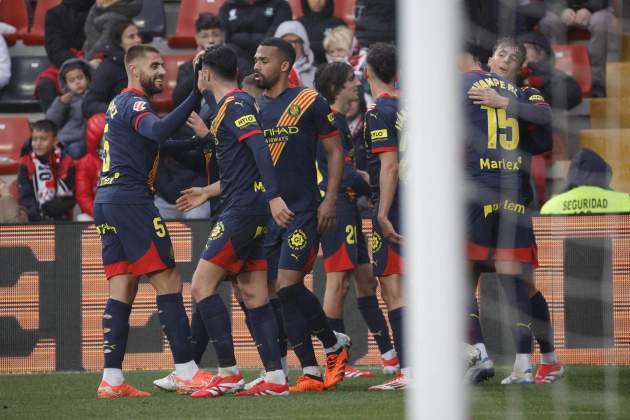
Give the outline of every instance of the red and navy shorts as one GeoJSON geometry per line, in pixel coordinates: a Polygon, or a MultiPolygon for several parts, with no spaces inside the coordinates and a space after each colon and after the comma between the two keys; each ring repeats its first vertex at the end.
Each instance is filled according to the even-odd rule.
{"type": "Polygon", "coordinates": [[[337,205],[336,225],[334,229],[321,235],[321,243],[324,260],[324,268],[327,273],[348,271],[354,269],[357,265],[366,264],[370,262],[367,246],[367,242],[362,230],[362,220],[358,209],[356,205],[352,203],[345,203],[345,205],[337,205]]]}
{"type": "Polygon", "coordinates": [[[532,227],[532,220],[531,213],[526,204],[514,193],[502,193],[482,190],[477,192],[475,203],[468,203],[467,214],[467,238],[466,249],[468,261],[513,261],[538,265],[536,245],[532,227]]]}
{"type": "Polygon", "coordinates": [[[277,270],[282,269],[300,271],[308,273],[312,270],[317,254],[319,247],[319,235],[317,231],[317,218],[316,211],[296,213],[293,221],[289,227],[285,229],[278,227],[271,218],[269,222],[267,234],[265,236],[265,248],[268,264],[268,279],[272,281],[277,279],[277,270]]]}
{"type": "Polygon", "coordinates": [[[161,218],[158,209],[150,202],[145,204],[94,203],[94,223],[101,238],[102,248],[102,258],[107,278],[127,273],[137,276],[156,272],[175,267],[173,248],[167,229],[161,218]]]}
{"type": "MultiPolygon", "coordinates": [[[[377,219],[376,207],[372,215],[372,254],[373,274],[378,277],[384,277],[396,274],[403,274],[403,262],[401,245],[392,243],[384,237],[383,233],[377,219]]],[[[401,230],[400,217],[398,209],[392,208],[389,215],[389,219],[397,233],[402,234],[401,230]]]]}
{"type": "Polygon", "coordinates": [[[233,214],[229,210],[219,215],[210,232],[206,246],[202,253],[201,258],[223,268],[231,274],[236,274],[243,272],[261,271],[267,269],[267,263],[263,246],[268,216],[264,215],[233,214]]]}

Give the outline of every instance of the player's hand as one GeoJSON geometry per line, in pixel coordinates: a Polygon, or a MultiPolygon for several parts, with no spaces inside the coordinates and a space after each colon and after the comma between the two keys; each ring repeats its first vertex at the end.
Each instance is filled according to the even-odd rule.
{"type": "Polygon", "coordinates": [[[190,115],[186,123],[195,133],[198,137],[203,138],[209,133],[209,130],[202,118],[194,111],[190,115]]]}
{"type": "Polygon", "coordinates": [[[269,204],[272,216],[276,224],[281,227],[286,229],[293,220],[295,214],[289,209],[284,201],[281,197],[277,197],[269,201],[269,204]]]}
{"type": "Polygon", "coordinates": [[[580,9],[579,9],[575,15],[575,24],[581,26],[585,27],[589,24],[592,14],[588,9],[584,8],[580,9]]]}
{"type": "Polygon", "coordinates": [[[368,184],[370,183],[370,179],[369,174],[365,171],[357,169],[356,170],[357,174],[360,175],[363,180],[368,184]]]}
{"type": "Polygon", "coordinates": [[[193,209],[198,207],[208,200],[209,196],[203,188],[199,187],[194,187],[181,191],[181,196],[177,199],[175,204],[177,209],[183,212],[187,212],[193,209]]]}
{"type": "Polygon", "coordinates": [[[380,226],[383,233],[384,238],[390,242],[396,244],[402,244],[403,238],[401,235],[396,232],[390,220],[386,217],[382,218],[383,217],[378,217],[378,221],[380,226]]]}
{"type": "Polygon", "coordinates": [[[336,203],[332,200],[328,199],[329,195],[328,194],[318,208],[317,217],[318,215],[318,224],[317,229],[320,234],[327,231],[333,229],[336,223],[336,203]]]}
{"type": "Polygon", "coordinates": [[[562,11],[561,16],[560,15],[561,20],[565,25],[570,26],[574,25],[576,22],[576,13],[573,9],[567,8],[562,11]]]}
{"type": "Polygon", "coordinates": [[[501,95],[493,89],[489,88],[471,88],[468,92],[468,96],[473,102],[476,105],[488,106],[494,108],[501,108],[506,109],[510,99],[501,95]]]}

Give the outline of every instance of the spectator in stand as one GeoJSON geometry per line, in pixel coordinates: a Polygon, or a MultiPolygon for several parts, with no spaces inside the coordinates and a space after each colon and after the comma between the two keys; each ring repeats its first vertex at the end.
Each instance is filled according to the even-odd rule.
{"type": "Polygon", "coordinates": [[[375,42],[396,43],[396,1],[386,0],[357,0],[356,5],[356,36],[361,46],[368,47],[375,42]]]}
{"type": "Polygon", "coordinates": [[[612,168],[601,156],[589,149],[582,149],[576,153],[571,162],[567,179],[566,191],[552,198],[544,204],[541,210],[541,214],[575,214],[630,213],[630,194],[612,191],[610,187],[612,176],[612,168]]]}
{"type": "Polygon", "coordinates": [[[355,72],[361,62],[365,61],[366,50],[361,50],[352,30],[346,26],[339,26],[329,31],[324,38],[323,45],[327,62],[345,62],[351,64],[355,72]]]}
{"type": "Polygon", "coordinates": [[[555,43],[567,43],[567,29],[572,28],[588,29],[591,36],[588,47],[592,66],[592,97],[605,97],[605,70],[608,48],[608,30],[614,16],[608,0],[547,0],[547,13],[540,22],[540,31],[555,43]]]}
{"type": "Polygon", "coordinates": [[[77,221],[93,221],[93,208],[96,190],[100,176],[102,163],[101,154],[102,141],[105,124],[105,114],[100,113],[93,116],[87,121],[86,128],[86,133],[87,153],[76,164],[76,200],[81,212],[76,218],[77,221]]]}
{"type": "Polygon", "coordinates": [[[253,57],[260,42],[264,39],[273,35],[277,27],[283,22],[292,19],[292,13],[289,3],[285,0],[226,0],[220,9],[219,16],[226,33],[226,43],[235,47],[238,55],[253,64],[253,57]]]}
{"type": "Polygon", "coordinates": [[[538,88],[547,102],[555,109],[568,110],[578,105],[582,99],[581,87],[575,78],[555,68],[555,55],[547,38],[539,32],[530,32],[520,37],[520,41],[524,44],[527,52],[527,57],[524,63],[520,76],[519,84],[538,88]]]}
{"type": "Polygon", "coordinates": [[[303,86],[311,88],[314,86],[314,78],[316,69],[314,63],[314,57],[306,30],[302,24],[296,20],[291,21],[286,21],[280,24],[277,29],[274,36],[290,43],[295,51],[296,57],[293,67],[297,72],[303,86]]]}
{"type": "Polygon", "coordinates": [[[111,100],[126,87],[128,82],[124,62],[124,54],[130,47],[141,44],[141,38],[139,34],[138,29],[131,21],[121,21],[112,24],[110,41],[105,50],[105,59],[95,72],[82,106],[83,114],[86,119],[97,113],[105,113],[108,105],[111,100]]]}
{"type": "Polygon", "coordinates": [[[63,63],[59,72],[59,81],[65,93],[56,98],[46,112],[46,118],[52,121],[59,129],[58,138],[66,152],[75,160],[79,159],[86,153],[85,134],[85,121],[82,110],[82,103],[86,93],[88,85],[91,79],[91,67],[87,62],[79,58],[72,58],[63,63]]]}
{"type": "Polygon", "coordinates": [[[75,202],[73,194],[75,179],[75,169],[73,160],[57,143],[57,128],[54,123],[48,120],[40,120],[32,124],[32,133],[31,137],[22,150],[22,157],[17,179],[19,196],[19,203],[27,212],[29,221],[56,220],[70,220],[75,202]]]}
{"type": "MultiPolygon", "coordinates": [[[[58,78],[58,69],[67,59],[83,56],[81,51],[85,38],[84,27],[88,12],[94,1],[90,0],[62,0],[61,4],[51,8],[47,11],[45,19],[45,50],[51,65],[40,74],[35,83],[35,95],[39,100],[44,113],[52,103],[54,99],[62,93],[58,78]]],[[[94,68],[101,62],[97,58],[89,62],[94,68]]]]}
{"type": "Polygon", "coordinates": [[[86,38],[82,48],[87,58],[92,59],[99,53],[103,53],[111,37],[110,33],[115,23],[120,22],[129,21],[138,14],[139,14],[142,8],[142,0],[96,0],[96,2],[90,10],[85,23],[85,32],[86,38]]]}
{"type": "Polygon", "coordinates": [[[11,77],[11,59],[6,42],[0,33],[0,89],[2,89],[9,84],[11,77]]]}
{"type": "Polygon", "coordinates": [[[303,24],[306,29],[310,43],[310,47],[314,54],[314,59],[316,65],[326,62],[325,50],[323,45],[323,41],[328,32],[336,27],[347,25],[342,19],[333,15],[334,9],[334,0],[301,0],[303,15],[298,20],[303,24]]]}
{"type": "Polygon", "coordinates": [[[25,210],[19,206],[15,197],[11,194],[10,187],[4,180],[0,179],[0,223],[24,223],[28,221],[28,217],[25,210]]]}
{"type": "MultiPolygon", "coordinates": [[[[201,13],[198,17],[195,23],[196,31],[195,39],[198,52],[213,46],[220,46],[225,44],[225,33],[220,20],[217,16],[210,13],[201,13]]],[[[189,94],[193,88],[194,76],[192,60],[183,63],[179,66],[176,85],[173,91],[172,98],[174,106],[179,105],[189,94]]],[[[240,77],[250,74],[252,70],[251,62],[240,57],[237,64],[240,77]]]]}

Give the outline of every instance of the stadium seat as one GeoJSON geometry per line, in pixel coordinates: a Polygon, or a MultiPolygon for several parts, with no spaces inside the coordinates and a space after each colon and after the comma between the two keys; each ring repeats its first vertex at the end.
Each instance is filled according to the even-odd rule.
{"type": "Polygon", "coordinates": [[[34,95],[35,85],[35,81],[39,73],[50,65],[47,56],[14,56],[11,61],[11,79],[9,84],[5,89],[0,92],[0,112],[41,112],[40,104],[34,95]]]}
{"type": "Polygon", "coordinates": [[[596,152],[610,164],[613,169],[613,178],[610,186],[615,190],[619,191],[630,192],[630,166],[627,161],[627,156],[630,156],[630,129],[589,129],[580,131],[579,142],[579,148],[588,148],[596,152]]]}
{"type": "Polygon", "coordinates": [[[611,62],[606,64],[606,91],[607,97],[630,97],[630,83],[627,82],[630,80],[630,63],[617,63],[611,62]]]}
{"type": "Polygon", "coordinates": [[[590,114],[591,128],[595,129],[612,128],[630,128],[630,97],[612,97],[610,98],[593,98],[590,102],[590,114]]]}
{"type": "Polygon", "coordinates": [[[44,45],[45,16],[46,17],[47,10],[58,5],[62,0],[38,0],[35,7],[33,22],[32,26],[29,32],[23,35],[22,39],[25,45],[44,45]]]}
{"type": "Polygon", "coordinates": [[[11,46],[15,44],[17,40],[22,38],[28,31],[29,20],[28,11],[28,5],[26,0],[11,0],[9,1],[5,0],[0,2],[0,21],[11,25],[16,28],[16,32],[12,34],[5,34],[4,37],[7,45],[11,46]]]}
{"type": "Polygon", "coordinates": [[[133,20],[142,35],[145,42],[150,42],[153,37],[164,37],[166,30],[166,19],[164,7],[162,0],[143,0],[143,6],[141,12],[133,20]]]}
{"type": "MultiPolygon", "coordinates": [[[[356,0],[335,0],[334,15],[342,19],[353,29],[355,28],[355,16],[356,0]]],[[[303,12],[301,0],[289,0],[293,15],[294,19],[302,16],[303,12]]]]}
{"type": "Polygon", "coordinates": [[[168,37],[168,45],[172,48],[195,48],[196,44],[194,39],[195,33],[195,22],[199,14],[205,12],[209,12],[214,14],[218,14],[220,6],[223,4],[223,0],[181,0],[175,33],[168,37]]]}
{"type": "Polygon", "coordinates": [[[563,71],[572,76],[577,80],[581,88],[583,96],[590,96],[591,92],[592,79],[590,58],[587,48],[582,45],[554,45],[553,47],[555,54],[556,64],[556,68],[563,71]]]}
{"type": "Polygon", "coordinates": [[[20,157],[20,151],[24,142],[30,137],[30,127],[28,119],[24,117],[0,117],[0,174],[4,175],[11,174],[16,174],[20,157]]]}
{"type": "Polygon", "coordinates": [[[192,59],[194,55],[186,54],[179,54],[175,55],[163,55],[164,63],[166,74],[164,81],[164,90],[159,94],[152,97],[152,104],[158,112],[168,112],[172,107],[172,93],[176,85],[178,67],[183,63],[192,59]]]}

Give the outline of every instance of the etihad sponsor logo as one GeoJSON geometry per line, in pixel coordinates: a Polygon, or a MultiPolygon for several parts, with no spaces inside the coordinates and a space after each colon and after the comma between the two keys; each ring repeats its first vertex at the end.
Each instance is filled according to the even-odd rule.
{"type": "Polygon", "coordinates": [[[287,136],[293,134],[297,134],[299,131],[299,127],[295,126],[283,126],[279,127],[275,127],[264,130],[264,134],[266,138],[278,136],[287,136]]]}
{"type": "Polygon", "coordinates": [[[242,117],[236,120],[235,123],[236,127],[241,128],[249,124],[256,123],[256,119],[254,115],[253,114],[249,114],[242,117]]]}

